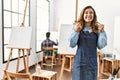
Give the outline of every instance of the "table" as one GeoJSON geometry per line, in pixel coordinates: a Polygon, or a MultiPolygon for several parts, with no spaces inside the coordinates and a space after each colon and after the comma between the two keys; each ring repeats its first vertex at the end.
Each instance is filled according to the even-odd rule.
{"type": "Polygon", "coordinates": [[[32,79],[35,80],[57,80],[57,72],[45,70],[40,70],[40,74],[36,73],[36,72],[32,74],[32,79]]]}

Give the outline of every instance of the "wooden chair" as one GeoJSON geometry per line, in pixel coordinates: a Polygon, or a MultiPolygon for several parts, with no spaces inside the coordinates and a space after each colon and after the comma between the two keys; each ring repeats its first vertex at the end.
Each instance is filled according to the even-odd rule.
{"type": "Polygon", "coordinates": [[[7,80],[12,80],[21,79],[25,79],[32,80],[31,74],[29,73],[15,73],[7,71],[5,71],[5,72],[7,76],[7,80]]]}
{"type": "Polygon", "coordinates": [[[43,53],[43,57],[45,57],[45,61],[46,63],[43,63],[43,60],[42,62],[42,66],[51,66],[51,69],[53,69],[53,65],[55,65],[56,61],[54,52],[54,48],[43,48],[43,50],[49,50],[47,51],[51,50],[52,51],[52,55],[46,56],[44,52],[43,53]],[[51,62],[49,63],[47,63],[47,58],[48,59],[51,59],[51,62]]]}

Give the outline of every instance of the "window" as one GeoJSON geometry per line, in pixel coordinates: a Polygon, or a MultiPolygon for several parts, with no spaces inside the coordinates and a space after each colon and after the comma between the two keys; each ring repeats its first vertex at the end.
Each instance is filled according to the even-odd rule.
{"type": "MultiPolygon", "coordinates": [[[[7,61],[10,51],[11,50],[7,48],[9,40],[9,38],[11,31],[12,27],[13,27],[17,26],[16,27],[21,25],[21,24],[23,20],[24,12],[26,1],[27,0],[2,0],[2,9],[3,7],[2,12],[3,15],[2,19],[3,23],[2,24],[2,28],[3,34],[2,32],[3,38],[2,36],[3,40],[3,43],[2,41],[3,45],[3,63],[7,61]]],[[[27,9],[25,19],[25,24],[23,25],[28,26],[29,26],[29,20],[30,22],[29,18],[30,14],[29,16],[29,2],[30,4],[29,0],[28,1],[27,9]]],[[[14,54],[13,56],[12,54],[11,60],[13,60],[17,58],[18,54],[14,54]]],[[[16,53],[17,51],[18,50],[13,50],[13,53],[16,53]]]]}
{"type": "Polygon", "coordinates": [[[48,31],[49,31],[49,26],[50,22],[49,19],[50,15],[49,17],[50,11],[50,2],[47,0],[37,0],[37,22],[36,35],[36,51],[40,51],[41,49],[41,42],[45,39],[46,39],[45,33],[48,31]]]}

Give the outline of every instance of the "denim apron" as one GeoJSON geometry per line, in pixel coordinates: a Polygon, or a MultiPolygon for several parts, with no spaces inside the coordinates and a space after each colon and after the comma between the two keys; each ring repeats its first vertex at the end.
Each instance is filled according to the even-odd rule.
{"type": "Polygon", "coordinates": [[[97,80],[97,53],[96,55],[97,51],[97,38],[98,40],[97,34],[93,33],[94,32],[82,31],[84,32],[80,33],[77,45],[77,50],[76,55],[74,61],[73,69],[72,74],[72,80],[97,80]]]}

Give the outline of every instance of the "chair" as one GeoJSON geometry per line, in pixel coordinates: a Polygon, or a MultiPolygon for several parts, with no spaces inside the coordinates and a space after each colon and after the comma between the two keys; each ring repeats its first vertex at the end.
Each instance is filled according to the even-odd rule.
{"type": "Polygon", "coordinates": [[[16,79],[14,80],[19,79],[25,79],[32,80],[31,74],[29,73],[16,73],[10,72],[6,70],[5,72],[7,76],[8,79],[6,80],[13,80],[16,79]]]}
{"type": "Polygon", "coordinates": [[[54,52],[54,48],[43,48],[43,51],[45,50],[51,50],[52,51],[52,55],[47,56],[45,55],[44,54],[46,53],[43,52],[43,56],[44,55],[43,57],[45,57],[45,61],[46,63],[43,63],[43,60],[42,62],[42,66],[51,66],[51,70],[53,67],[54,64],[55,66],[54,61],[56,63],[54,52]],[[51,59],[51,62],[49,63],[47,63],[47,59],[49,59],[47,58],[51,59]]]}

